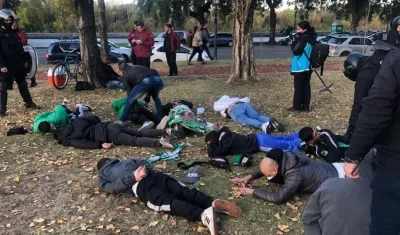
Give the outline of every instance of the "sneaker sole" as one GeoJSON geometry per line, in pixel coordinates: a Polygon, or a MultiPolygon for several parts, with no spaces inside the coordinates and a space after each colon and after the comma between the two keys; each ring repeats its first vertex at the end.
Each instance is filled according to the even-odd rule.
{"type": "Polygon", "coordinates": [[[169,119],[169,117],[167,116],[163,118],[157,126],[156,129],[165,129],[166,126],[169,119]]]}
{"type": "Polygon", "coordinates": [[[242,214],[242,209],[238,206],[232,202],[224,200],[218,199],[217,199],[213,201],[212,206],[217,212],[223,213],[229,215],[233,217],[240,217],[242,214]]]}
{"type": "Polygon", "coordinates": [[[285,129],[284,125],[280,123],[275,119],[274,118],[271,122],[273,127],[277,130],[279,131],[277,132],[284,132],[285,130],[285,129]]]}
{"type": "Polygon", "coordinates": [[[210,229],[210,233],[211,235],[215,235],[219,234],[217,232],[217,223],[216,218],[217,220],[216,216],[216,212],[214,208],[213,210],[213,214],[212,227],[214,229],[210,229]]]}
{"type": "Polygon", "coordinates": [[[151,129],[154,125],[154,123],[152,122],[150,122],[145,125],[139,128],[138,131],[141,131],[151,129]]]}

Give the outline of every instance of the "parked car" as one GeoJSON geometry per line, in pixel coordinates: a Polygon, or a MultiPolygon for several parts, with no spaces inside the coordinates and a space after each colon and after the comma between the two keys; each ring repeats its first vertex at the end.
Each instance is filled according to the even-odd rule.
{"type": "MultiPolygon", "coordinates": [[[[182,30],[174,30],[174,31],[179,37],[181,41],[181,44],[187,45],[187,39],[188,33],[187,35],[186,31],[182,30]]],[[[163,42],[164,40],[164,36],[165,32],[160,33],[157,37],[155,37],[154,41],[157,42],[163,42]]]]}
{"type": "MultiPolygon", "coordinates": [[[[124,57],[125,61],[130,61],[131,59],[130,57],[132,49],[128,47],[122,47],[115,44],[109,41],[108,42],[108,46],[111,51],[121,54],[124,57]]],[[[100,47],[100,39],[97,39],[98,44],[100,47]]],[[[129,43],[128,45],[130,45],[129,43]]]]}
{"type": "Polygon", "coordinates": [[[378,32],[373,34],[369,36],[368,37],[368,38],[374,41],[380,40],[382,41],[386,41],[387,39],[387,37],[388,33],[386,32],[378,32]]]}
{"type": "Polygon", "coordinates": [[[25,64],[26,71],[27,75],[27,78],[33,78],[36,74],[39,62],[38,60],[38,56],[36,51],[35,48],[28,44],[24,46],[24,54],[25,52],[24,58],[26,59],[25,64]]]}
{"type": "Polygon", "coordinates": [[[330,46],[329,56],[346,56],[353,52],[356,52],[365,53],[365,52],[369,46],[373,44],[373,42],[371,39],[360,36],[348,35],[344,35],[328,36],[320,41],[324,43],[331,45],[330,46]]]}
{"type": "MultiPolygon", "coordinates": [[[[48,49],[46,51],[46,57],[47,63],[52,64],[54,64],[60,61],[64,61],[66,55],[67,53],[69,57],[74,58],[78,57],[78,60],[80,60],[80,55],[76,53],[81,51],[80,50],[80,44],[79,40],[57,40],[49,45],[48,49]],[[72,53],[64,52],[65,51],[72,51],[72,53]],[[60,47],[61,45],[62,49],[60,47]]],[[[109,54],[109,58],[110,62],[117,62],[125,59],[123,55],[112,50],[110,50],[109,54]]],[[[100,48],[100,45],[97,46],[100,48]]]]}
{"type": "MultiPolygon", "coordinates": [[[[156,42],[152,50],[151,62],[165,62],[167,61],[165,53],[163,48],[163,44],[162,42],[158,42],[157,44],[156,42]]],[[[192,48],[190,48],[185,45],[181,45],[179,49],[176,54],[176,61],[188,61],[189,58],[192,52],[192,48]]],[[[201,57],[205,60],[210,60],[210,59],[207,54],[208,53],[203,52],[201,57]]],[[[194,58],[195,59],[197,59],[197,53],[194,58]]]]}
{"type": "MultiPolygon", "coordinates": [[[[229,46],[229,47],[233,46],[233,37],[232,33],[217,33],[217,46],[229,46]]],[[[210,34],[209,41],[210,47],[214,46],[214,34],[212,34],[211,36],[210,34]]]]}

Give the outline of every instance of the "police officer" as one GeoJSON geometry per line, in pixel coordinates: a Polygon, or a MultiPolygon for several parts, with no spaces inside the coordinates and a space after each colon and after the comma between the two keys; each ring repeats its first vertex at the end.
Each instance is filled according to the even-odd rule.
{"type": "Polygon", "coordinates": [[[398,47],[400,46],[400,16],[398,16],[392,20],[391,25],[391,31],[389,31],[388,35],[387,42],[392,45],[398,47]]]}
{"type": "Polygon", "coordinates": [[[41,109],[33,101],[25,79],[26,75],[24,64],[24,59],[23,55],[24,51],[23,46],[15,30],[12,29],[13,22],[17,17],[10,9],[2,9],[0,12],[0,70],[0,116],[5,116],[7,109],[7,83],[9,83],[15,79],[21,96],[23,99],[26,108],[37,109],[41,109]]]}
{"type": "Polygon", "coordinates": [[[375,52],[370,57],[365,55],[361,53],[351,53],[346,59],[344,63],[344,75],[351,80],[356,82],[355,83],[354,99],[353,103],[347,131],[344,137],[344,142],[349,142],[355,127],[358,117],[358,116],[362,109],[362,100],[369,95],[368,93],[373,84],[374,79],[378,72],[382,64],[385,57],[391,50],[395,49],[395,47],[381,41],[377,41],[375,45],[375,52]]]}

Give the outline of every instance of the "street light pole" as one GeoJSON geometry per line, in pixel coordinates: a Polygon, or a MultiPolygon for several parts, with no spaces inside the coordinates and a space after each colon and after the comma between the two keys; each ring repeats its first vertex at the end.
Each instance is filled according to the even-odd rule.
{"type": "Polygon", "coordinates": [[[214,60],[217,60],[217,39],[218,23],[218,10],[219,0],[214,0],[214,8],[215,6],[214,13],[214,60]]]}

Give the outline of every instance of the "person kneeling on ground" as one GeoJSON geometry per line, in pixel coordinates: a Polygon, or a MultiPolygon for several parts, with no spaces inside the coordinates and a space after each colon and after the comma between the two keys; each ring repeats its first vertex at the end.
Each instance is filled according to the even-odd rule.
{"type": "Polygon", "coordinates": [[[270,182],[280,184],[280,188],[275,192],[269,192],[259,188],[253,189],[244,187],[239,190],[242,195],[253,195],[253,196],[273,203],[280,204],[284,203],[293,198],[296,193],[314,193],[322,183],[329,178],[344,178],[343,163],[334,163],[332,164],[311,159],[299,152],[284,152],[280,149],[272,149],[262,161],[259,168],[254,169],[251,175],[249,175],[243,178],[235,178],[230,181],[237,184],[249,184],[253,179],[257,179],[265,176],[270,182]]]}
{"type": "Polygon", "coordinates": [[[98,78],[99,76],[99,81],[102,87],[108,88],[111,89],[124,89],[124,85],[120,79],[120,77],[109,64],[109,59],[107,55],[103,55],[100,62],[97,67],[96,71],[98,78]]]}
{"type": "Polygon", "coordinates": [[[260,133],[255,134],[243,135],[233,132],[231,132],[229,128],[220,124],[214,124],[214,128],[219,131],[213,131],[207,134],[204,141],[208,144],[207,150],[209,157],[225,156],[229,155],[244,154],[244,153],[251,154],[256,152],[263,151],[267,152],[274,148],[278,148],[282,149],[286,151],[296,151],[300,150],[300,143],[301,141],[297,133],[292,134],[284,136],[273,136],[268,134],[260,133]]]}
{"type": "Polygon", "coordinates": [[[370,206],[372,199],[372,191],[371,186],[375,170],[377,166],[375,159],[376,150],[372,149],[366,156],[359,166],[359,170],[360,178],[356,180],[348,179],[333,178],[326,180],[310,198],[306,205],[301,217],[301,221],[305,234],[310,235],[321,235],[342,234],[361,235],[370,234],[369,225],[371,219],[370,214],[370,206]]]}
{"type": "Polygon", "coordinates": [[[305,152],[313,155],[324,160],[329,163],[340,162],[344,158],[344,154],[347,149],[349,145],[343,143],[343,136],[333,134],[330,130],[326,129],[319,130],[315,130],[310,127],[303,127],[299,132],[299,136],[302,141],[302,148],[305,152]]]}
{"type": "Polygon", "coordinates": [[[33,131],[36,133],[50,133],[51,129],[58,128],[62,128],[73,120],[77,117],[83,117],[86,111],[91,111],[91,108],[89,106],[81,104],[77,104],[77,110],[74,112],[68,109],[67,104],[68,101],[64,100],[64,104],[56,106],[53,112],[45,112],[41,113],[35,117],[33,127],[33,131]]]}
{"type": "Polygon", "coordinates": [[[196,221],[201,219],[204,225],[208,227],[212,235],[217,234],[215,211],[227,214],[234,217],[239,217],[243,214],[241,208],[231,202],[219,199],[214,199],[194,188],[190,189],[175,179],[163,173],[152,171],[152,166],[144,160],[134,159],[123,160],[104,158],[97,163],[97,168],[99,172],[98,185],[100,189],[108,193],[119,194],[130,197],[137,197],[148,207],[158,212],[160,211],[174,215],[182,216],[190,221],[196,221]]]}
{"type": "Polygon", "coordinates": [[[218,100],[214,104],[214,111],[219,112],[223,117],[230,118],[235,122],[242,125],[246,125],[251,126],[255,128],[260,129],[265,133],[269,134],[276,129],[279,132],[285,132],[285,127],[274,118],[263,115],[256,111],[253,107],[249,105],[250,99],[247,97],[241,99],[237,97],[231,97],[224,95],[218,100]]]}
{"type": "Polygon", "coordinates": [[[101,122],[100,117],[94,116],[76,118],[72,123],[68,124],[63,128],[53,130],[54,136],[58,143],[66,146],[70,146],[83,149],[96,149],[103,148],[107,149],[112,147],[113,144],[118,145],[149,147],[164,147],[173,148],[174,146],[170,143],[170,139],[169,135],[172,135],[173,129],[159,130],[154,129],[138,131],[137,130],[125,127],[119,124],[108,122],[101,122]]]}

